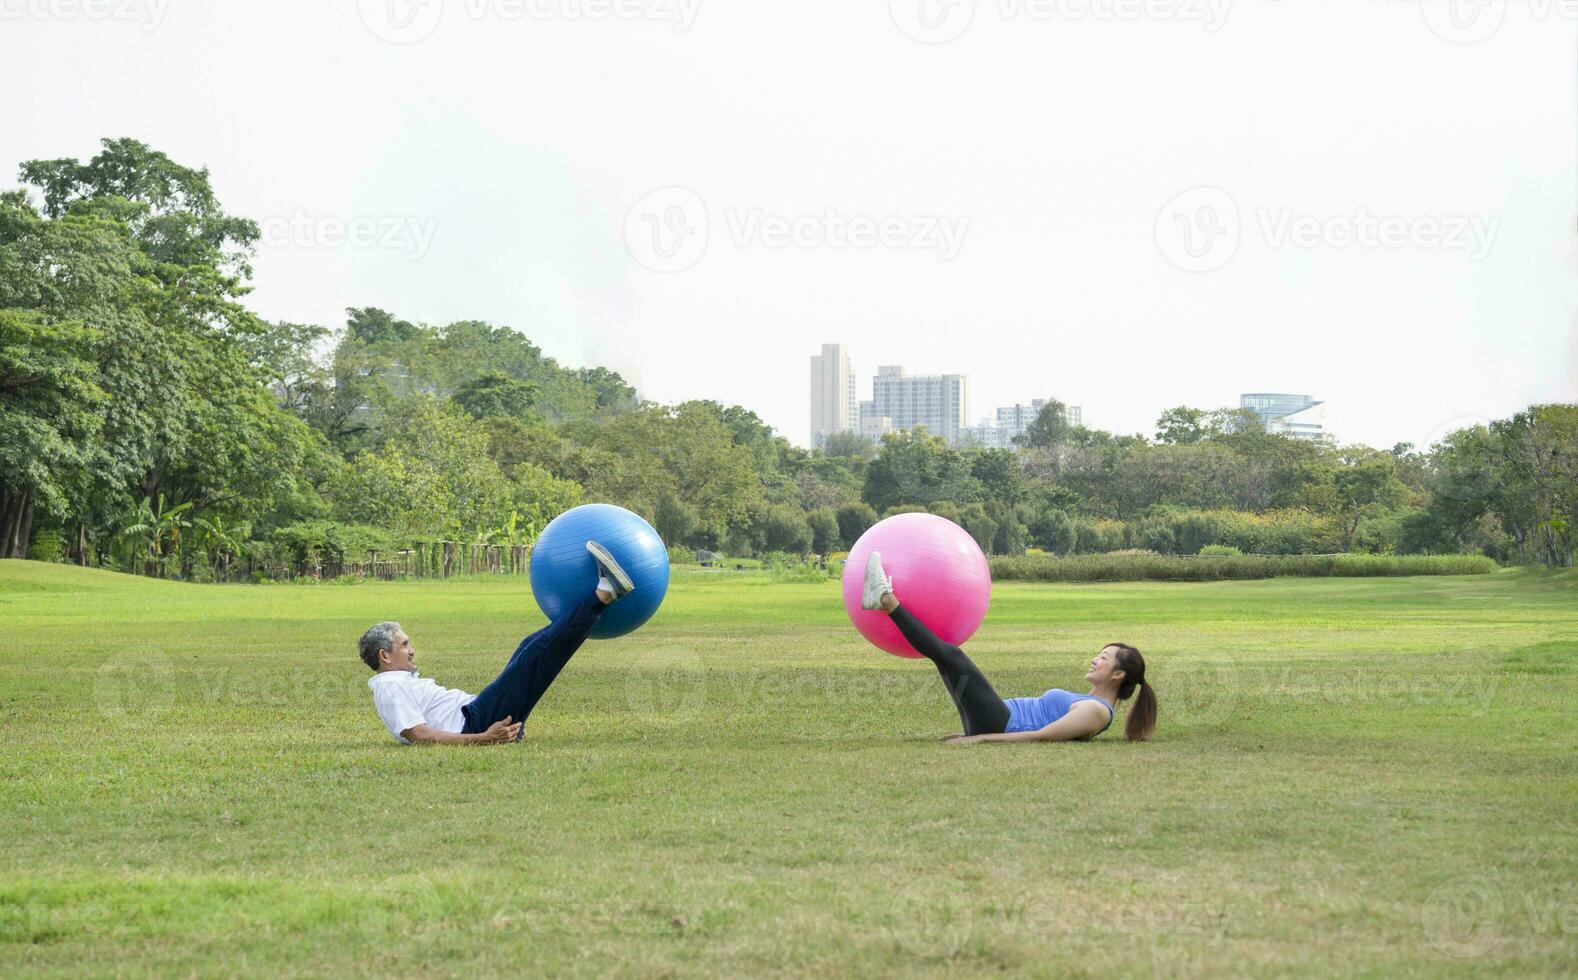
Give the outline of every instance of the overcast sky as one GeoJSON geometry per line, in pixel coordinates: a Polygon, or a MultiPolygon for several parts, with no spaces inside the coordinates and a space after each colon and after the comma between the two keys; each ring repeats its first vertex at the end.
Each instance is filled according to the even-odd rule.
{"type": "Polygon", "coordinates": [[[0,0],[0,167],[9,186],[22,159],[92,155],[99,137],[135,136],[186,164],[207,166],[224,206],[265,223],[252,303],[266,317],[341,326],[345,306],[372,305],[430,324],[471,317],[514,326],[568,365],[609,364],[657,401],[704,397],[746,405],[798,444],[808,441],[808,358],[825,341],[851,347],[864,398],[879,363],[969,376],[972,421],[997,406],[1051,395],[1084,407],[1087,425],[1146,434],[1165,407],[1234,405],[1241,391],[1293,391],[1327,399],[1338,437],[1380,446],[1423,441],[1460,420],[1504,416],[1536,401],[1578,400],[1578,70],[1578,24],[1568,4],[1535,0],[1479,5],[1438,0],[794,0],[269,0],[0,0]]]}

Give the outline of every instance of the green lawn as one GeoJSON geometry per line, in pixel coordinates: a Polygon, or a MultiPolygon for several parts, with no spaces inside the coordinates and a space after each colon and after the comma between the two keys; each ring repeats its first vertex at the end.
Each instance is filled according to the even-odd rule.
{"type": "Polygon", "coordinates": [[[306,587],[190,586],[34,563],[0,562],[0,823],[0,973],[687,975],[942,973],[1029,975],[1573,975],[1578,958],[1578,578],[1515,572],[1463,577],[1277,580],[1210,584],[1002,585],[971,651],[1006,696],[1078,685],[1089,656],[1109,639],[1142,647],[1163,709],[1156,741],[1131,746],[1113,730],[1093,744],[939,745],[958,724],[932,669],[867,647],[846,623],[834,583],[783,584],[762,576],[678,574],[662,612],[638,635],[585,647],[529,722],[523,745],[488,748],[398,747],[375,717],[354,643],[367,624],[393,617],[412,635],[425,676],[474,691],[491,678],[521,634],[541,624],[524,579],[306,587]]]}

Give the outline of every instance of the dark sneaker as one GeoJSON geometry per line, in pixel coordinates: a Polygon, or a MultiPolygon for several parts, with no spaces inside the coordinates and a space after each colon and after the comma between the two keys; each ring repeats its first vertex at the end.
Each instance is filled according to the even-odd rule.
{"type": "MultiPolygon", "coordinates": [[[[607,549],[595,541],[587,541],[586,548],[598,565],[601,578],[613,587],[606,590],[611,592],[616,600],[635,589],[633,582],[607,549]]],[[[606,587],[600,581],[599,588],[606,587]]]]}

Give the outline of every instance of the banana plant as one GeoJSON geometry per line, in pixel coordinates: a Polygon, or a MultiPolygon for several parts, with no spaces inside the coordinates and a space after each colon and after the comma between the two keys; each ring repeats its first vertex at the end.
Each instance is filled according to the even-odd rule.
{"type": "Polygon", "coordinates": [[[182,529],[192,527],[191,520],[183,515],[192,507],[192,502],[186,502],[169,509],[165,508],[165,495],[161,493],[157,500],[157,506],[150,505],[149,500],[141,500],[121,517],[117,539],[133,539],[139,547],[146,546],[151,563],[161,576],[165,571],[166,557],[179,549],[182,529]],[[164,547],[168,539],[169,548],[164,547]]]}
{"type": "Polygon", "coordinates": [[[249,530],[247,524],[227,529],[223,517],[216,516],[211,519],[192,517],[192,524],[201,531],[205,549],[208,553],[212,573],[216,580],[221,579],[221,566],[223,569],[223,577],[228,579],[230,565],[239,554],[243,546],[241,542],[249,530]]]}

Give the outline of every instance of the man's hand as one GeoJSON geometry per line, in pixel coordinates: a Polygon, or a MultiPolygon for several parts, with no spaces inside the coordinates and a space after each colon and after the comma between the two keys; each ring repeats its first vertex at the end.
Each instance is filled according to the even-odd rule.
{"type": "Polygon", "coordinates": [[[420,744],[494,744],[514,741],[518,738],[522,727],[521,723],[511,723],[511,717],[507,716],[503,719],[493,724],[484,732],[471,734],[445,732],[423,724],[414,726],[401,732],[402,737],[413,743],[420,744]]]}
{"type": "Polygon", "coordinates": [[[511,723],[511,716],[506,716],[505,718],[492,724],[483,732],[476,735],[476,741],[481,744],[512,742],[518,738],[522,727],[522,723],[511,723]]]}

